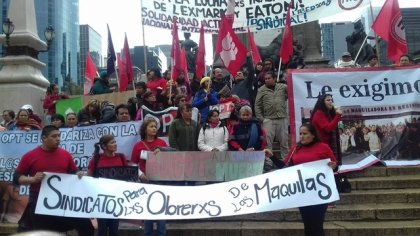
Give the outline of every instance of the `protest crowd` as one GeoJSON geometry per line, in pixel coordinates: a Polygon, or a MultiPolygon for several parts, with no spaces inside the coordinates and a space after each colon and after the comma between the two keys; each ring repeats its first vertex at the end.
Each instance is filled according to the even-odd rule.
{"type": "MultiPolygon", "coordinates": [[[[3,110],[2,131],[24,130],[43,130],[43,146],[48,142],[50,133],[61,128],[71,128],[105,123],[138,121],[142,123],[139,133],[140,139],[133,148],[131,157],[120,156],[116,151],[116,141],[111,135],[104,135],[95,146],[95,153],[89,165],[87,175],[95,176],[95,167],[128,165],[128,161],[139,166],[139,182],[148,183],[145,161],[139,155],[143,151],[264,151],[266,156],[264,172],[287,166],[329,157],[333,168],[340,164],[341,156],[349,150],[366,151],[374,152],[379,150],[382,142],[386,142],[391,128],[395,128],[401,132],[402,127],[387,127],[365,126],[361,122],[339,126],[342,115],[340,108],[333,106],[332,95],[326,94],[320,97],[312,111],[311,124],[303,124],[300,133],[300,141],[289,150],[289,141],[287,101],[287,83],[282,79],[276,81],[277,68],[273,68],[270,59],[263,62],[264,67],[257,72],[261,64],[253,65],[250,52],[245,64],[237,74],[224,76],[222,70],[218,68],[214,69],[211,74],[200,79],[195,77],[192,81],[185,81],[184,74],[180,75],[176,81],[171,80],[169,69],[162,75],[158,69],[153,69],[147,72],[148,83],[140,82],[135,84],[136,97],[130,97],[126,104],[115,105],[108,101],[91,100],[78,113],[68,112],[65,117],[56,113],[54,105],[57,101],[69,97],[59,93],[56,84],[50,86],[44,99],[45,116],[50,120],[43,123],[40,115],[34,114],[32,105],[26,104],[16,112],[12,110],[3,110]],[[168,143],[157,137],[158,121],[150,118],[143,119],[143,110],[162,111],[171,107],[178,107],[176,118],[170,125],[168,143]],[[232,105],[230,116],[224,119],[219,118],[221,111],[209,107],[225,103],[232,105]],[[279,155],[273,156],[273,144],[277,139],[279,146],[279,155]],[[313,156],[309,153],[327,152],[319,156],[313,156]],[[100,148],[104,154],[99,154],[100,148]]],[[[311,232],[322,231],[323,221],[311,219],[314,211],[316,217],[325,215],[327,204],[313,208],[302,206],[301,213],[309,217],[304,227],[311,232]]],[[[99,231],[104,236],[108,226],[112,236],[118,234],[118,220],[98,220],[99,231]]],[[[18,180],[20,175],[37,175],[33,172],[22,171],[20,162],[15,174],[17,184],[34,184],[30,179],[18,180]]],[[[84,222],[71,221],[85,232],[93,232],[84,222]]],[[[153,221],[144,221],[145,232],[153,233],[153,221]]],[[[159,234],[165,235],[165,221],[157,221],[159,234]]],[[[186,181],[185,185],[194,185],[196,182],[186,181]]],[[[36,193],[32,194],[33,188],[29,199],[36,198],[36,193]]],[[[76,173],[75,170],[67,171],[63,173],[76,173]]],[[[102,73],[103,79],[108,76],[102,73]]]]}
{"type": "MultiPolygon", "coordinates": [[[[221,152],[228,151],[249,152],[262,151],[266,154],[262,173],[290,166],[323,159],[330,159],[328,165],[335,171],[341,163],[343,154],[350,151],[377,153],[385,143],[392,142],[392,133],[399,132],[407,126],[416,132],[409,138],[418,139],[418,123],[414,120],[402,125],[367,126],[360,121],[349,123],[342,123],[343,112],[339,107],[334,105],[332,95],[326,93],[318,97],[308,122],[299,127],[299,143],[290,143],[289,116],[286,75],[288,69],[299,69],[304,67],[295,51],[290,54],[290,59],[278,69],[271,58],[256,62],[253,52],[247,51],[243,62],[233,74],[229,68],[212,68],[211,73],[198,75],[186,69],[182,70],[170,68],[163,73],[157,67],[146,71],[147,81],[134,83],[135,95],[124,104],[115,104],[111,101],[100,101],[92,98],[79,112],[69,112],[63,115],[56,112],[56,102],[70,97],[60,93],[57,85],[51,83],[43,101],[44,114],[34,114],[34,109],[29,101],[16,111],[9,109],[3,110],[0,131],[19,131],[42,130],[42,144],[22,157],[15,171],[14,183],[20,185],[30,185],[29,203],[18,226],[46,230],[63,231],[76,228],[80,235],[93,235],[94,231],[88,219],[73,218],[64,220],[57,216],[42,216],[35,213],[35,205],[44,171],[77,174],[81,179],[83,175],[100,176],[95,168],[106,167],[136,165],[139,170],[139,182],[159,184],[190,185],[201,184],[191,181],[172,183],[149,182],[147,177],[146,160],[141,157],[143,151],[157,152],[188,151],[221,152]],[[117,151],[117,144],[113,135],[103,135],[95,145],[95,152],[86,171],[79,171],[69,153],[59,147],[60,139],[59,129],[129,121],[141,122],[138,141],[132,148],[132,155],[127,157],[117,151]],[[176,107],[176,117],[169,126],[168,143],[158,137],[159,121],[147,116],[148,113],[162,111],[176,107]],[[229,117],[221,119],[222,112],[217,106],[229,106],[229,117]],[[23,224],[29,218],[30,226],[23,224]],[[37,159],[34,164],[31,159],[37,159]]],[[[305,235],[323,235],[324,218],[328,207],[334,207],[333,203],[299,207],[305,227],[305,235]]],[[[108,72],[102,72],[93,84],[89,94],[94,95],[116,92],[116,88],[110,85],[108,72]]],[[[114,219],[98,219],[98,235],[118,235],[119,221],[114,219]]],[[[336,63],[335,68],[350,68],[359,67],[348,52],[344,52],[341,59],[336,63]]],[[[153,235],[153,221],[144,221],[144,235],[153,235]]],[[[166,221],[156,220],[159,235],[166,235],[166,221]]],[[[400,55],[400,67],[412,64],[410,56],[400,55]]],[[[368,67],[375,67],[378,58],[374,56],[369,59],[368,67]]],[[[418,147],[410,150],[409,155],[418,156],[420,152],[418,147]]]]}

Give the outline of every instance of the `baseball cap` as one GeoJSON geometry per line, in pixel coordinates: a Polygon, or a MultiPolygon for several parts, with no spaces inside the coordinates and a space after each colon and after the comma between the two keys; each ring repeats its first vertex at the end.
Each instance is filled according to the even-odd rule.
{"type": "Polygon", "coordinates": [[[26,104],[22,106],[21,109],[32,110],[33,112],[33,108],[32,105],[28,104],[26,104]]]}

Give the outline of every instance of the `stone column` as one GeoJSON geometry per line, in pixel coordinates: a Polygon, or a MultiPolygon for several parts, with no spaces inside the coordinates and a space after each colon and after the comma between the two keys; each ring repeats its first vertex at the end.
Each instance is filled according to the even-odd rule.
{"type": "Polygon", "coordinates": [[[37,59],[38,51],[46,50],[47,44],[38,37],[34,4],[34,0],[12,0],[9,5],[8,18],[13,22],[15,27],[14,31],[10,36],[9,45],[6,44],[6,39],[4,34],[0,36],[0,43],[4,44],[6,48],[6,56],[0,58],[0,62],[3,66],[0,72],[0,113],[5,109],[12,109],[16,111],[24,104],[30,104],[34,107],[34,112],[39,115],[43,115],[42,100],[45,95],[46,88],[50,85],[48,81],[40,71],[46,65],[37,59]]]}
{"type": "Polygon", "coordinates": [[[312,22],[310,22],[298,25],[292,27],[293,35],[293,39],[298,41],[303,46],[304,60],[307,68],[311,68],[328,67],[328,61],[322,57],[321,50],[321,39],[320,26],[317,20],[312,22]]]}

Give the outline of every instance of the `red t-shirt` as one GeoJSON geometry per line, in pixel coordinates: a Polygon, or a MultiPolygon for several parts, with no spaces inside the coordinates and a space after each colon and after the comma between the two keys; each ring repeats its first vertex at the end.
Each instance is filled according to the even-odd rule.
{"type": "MultiPolygon", "coordinates": [[[[113,156],[111,157],[105,156],[103,153],[99,155],[99,160],[97,164],[97,168],[114,167],[128,166],[128,163],[123,153],[116,154],[113,156]],[[119,156],[122,155],[122,157],[119,156]]],[[[94,172],[95,168],[94,163],[94,157],[92,157],[88,165],[88,170],[94,172]]]]}
{"type": "Polygon", "coordinates": [[[162,91],[166,91],[166,80],[162,78],[154,80],[152,80],[148,81],[146,84],[148,89],[150,89],[150,91],[156,95],[157,93],[157,87],[161,87],[162,89],[162,91]]]}
{"type": "MultiPolygon", "coordinates": [[[[78,169],[71,156],[67,151],[61,148],[58,148],[52,151],[46,151],[40,147],[37,147],[24,155],[21,159],[15,172],[24,175],[34,176],[38,172],[68,173],[75,173],[78,169]]],[[[30,185],[30,191],[35,192],[39,192],[41,182],[30,185]]]]}
{"type": "Polygon", "coordinates": [[[141,151],[153,151],[157,147],[167,147],[167,146],[166,142],[162,139],[158,138],[151,142],[145,141],[140,141],[135,144],[133,148],[131,158],[131,162],[138,164],[140,169],[143,173],[146,173],[146,160],[140,158],[141,151]]]}
{"type": "MultiPolygon", "coordinates": [[[[336,162],[336,159],[330,147],[326,144],[322,142],[318,142],[313,144],[309,146],[302,146],[297,150],[293,154],[291,163],[294,165],[320,160],[330,158],[331,161],[336,162]]],[[[284,160],[285,165],[289,162],[290,157],[295,149],[296,149],[296,145],[291,148],[291,149],[284,160]]]]}

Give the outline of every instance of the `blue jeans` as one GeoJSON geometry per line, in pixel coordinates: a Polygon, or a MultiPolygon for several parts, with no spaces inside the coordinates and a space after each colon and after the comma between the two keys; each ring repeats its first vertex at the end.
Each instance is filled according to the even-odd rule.
{"type": "Polygon", "coordinates": [[[109,231],[109,236],[118,236],[119,220],[117,219],[97,219],[98,225],[98,236],[107,236],[108,234],[108,229],[109,231]]]}
{"type": "Polygon", "coordinates": [[[157,225],[157,230],[158,236],[165,236],[166,234],[166,221],[164,220],[145,220],[144,223],[144,236],[152,236],[154,231],[154,228],[153,225],[155,221],[157,225]]]}

